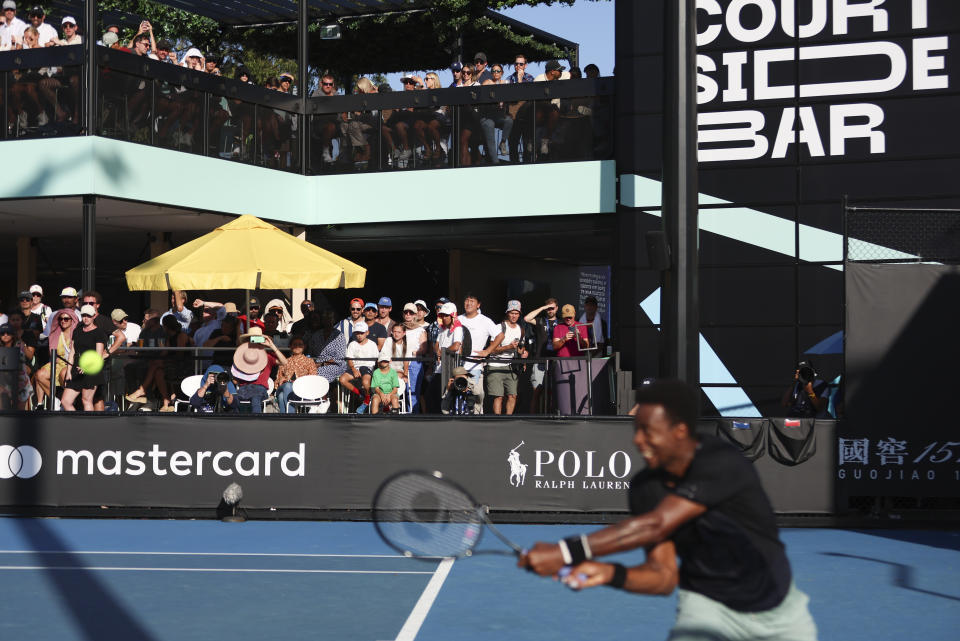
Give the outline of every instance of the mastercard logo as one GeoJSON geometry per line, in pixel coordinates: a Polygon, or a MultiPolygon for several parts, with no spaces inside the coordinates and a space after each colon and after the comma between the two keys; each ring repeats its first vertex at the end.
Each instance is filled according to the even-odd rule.
{"type": "Polygon", "coordinates": [[[42,465],[42,456],[36,448],[26,445],[15,447],[8,445],[0,445],[0,479],[7,479],[15,477],[23,479],[28,479],[33,477],[39,472],[42,465]]]}

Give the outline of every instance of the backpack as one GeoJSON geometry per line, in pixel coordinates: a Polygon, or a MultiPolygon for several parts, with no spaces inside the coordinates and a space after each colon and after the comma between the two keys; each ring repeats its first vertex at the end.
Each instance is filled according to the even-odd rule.
{"type": "MultiPolygon", "coordinates": [[[[526,328],[526,323],[521,319],[518,324],[521,331],[520,334],[518,346],[519,349],[525,349],[529,350],[529,346],[527,345],[528,339],[526,328]]],[[[525,367],[524,363],[511,362],[510,366],[513,373],[519,375],[524,371],[525,367]]],[[[501,323],[501,333],[506,334],[506,326],[505,321],[501,323]]],[[[519,352],[514,356],[519,358],[519,352]]]]}
{"type": "Polygon", "coordinates": [[[463,337],[460,349],[460,354],[457,360],[460,366],[466,366],[466,358],[472,354],[472,337],[471,333],[467,327],[460,324],[463,331],[463,337]]]}

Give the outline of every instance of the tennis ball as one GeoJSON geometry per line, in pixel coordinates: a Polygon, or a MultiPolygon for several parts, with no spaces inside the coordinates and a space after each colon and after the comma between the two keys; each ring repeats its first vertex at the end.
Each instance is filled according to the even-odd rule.
{"type": "Polygon", "coordinates": [[[92,375],[98,374],[102,369],[104,365],[104,361],[95,350],[87,350],[80,355],[78,362],[79,369],[82,369],[85,374],[92,375]]]}

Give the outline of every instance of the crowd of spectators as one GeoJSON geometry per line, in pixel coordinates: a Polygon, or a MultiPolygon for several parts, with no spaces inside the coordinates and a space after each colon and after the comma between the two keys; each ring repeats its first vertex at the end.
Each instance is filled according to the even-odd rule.
{"type": "Polygon", "coordinates": [[[602,346],[608,334],[593,299],[587,299],[579,321],[572,305],[559,306],[554,298],[523,316],[520,302],[512,299],[489,316],[482,313],[480,297],[467,293],[459,306],[443,296],[429,306],[423,299],[405,303],[395,319],[392,300],[387,295],[369,303],[354,297],[339,322],[331,309],[318,310],[310,300],[302,301],[297,322],[282,299],[275,298],[262,305],[255,295],[242,303],[242,309],[235,303],[192,299],[183,291],[170,292],[170,307],[164,311],[147,308],[138,324],[121,308],[101,312],[102,298],[98,292],[62,288],[56,312],[43,301],[43,288],[35,284],[18,295],[18,308],[0,316],[0,346],[19,349],[20,363],[15,386],[9,379],[0,380],[0,408],[100,411],[123,408],[174,412],[180,402],[201,411],[237,411],[246,405],[256,414],[272,403],[278,412],[293,411],[287,402],[299,400],[293,385],[301,377],[323,378],[327,401],[339,412],[474,413],[514,414],[521,382],[535,390],[529,411],[576,413],[570,391],[564,391],[573,370],[552,357],[583,357],[583,350],[602,346]],[[97,372],[83,371],[81,355],[93,351],[106,365],[97,372]],[[204,372],[190,398],[183,398],[181,383],[199,371],[204,372]]]}
{"type": "MultiPolygon", "coordinates": [[[[373,160],[377,166],[394,168],[448,166],[456,147],[458,166],[551,159],[573,160],[591,155],[599,128],[592,123],[594,107],[591,99],[505,102],[468,106],[429,106],[314,116],[311,165],[321,169],[342,171],[368,168],[373,160]]],[[[254,106],[239,99],[217,98],[205,114],[195,90],[160,80],[155,90],[140,78],[109,70],[101,76],[101,89],[105,97],[101,119],[104,130],[135,139],[153,125],[157,145],[195,152],[206,152],[281,168],[292,166],[300,128],[296,116],[280,109],[263,109],[254,114],[254,106]],[[200,133],[205,115],[210,117],[209,150],[200,150],[200,133]]],[[[8,122],[18,135],[36,129],[79,124],[81,78],[77,68],[48,68],[14,71],[8,122]]],[[[123,39],[120,25],[107,25],[97,44],[135,55],[209,74],[222,75],[222,57],[191,46],[179,53],[173,41],[155,36],[153,25],[144,19],[129,40],[123,39]]],[[[515,55],[511,72],[504,60],[489,62],[484,52],[477,52],[470,61],[452,63],[449,69],[453,79],[449,87],[462,87],[582,78],[579,68],[566,69],[558,60],[548,60],[541,75],[527,73],[527,57],[515,55]]],[[[17,18],[15,0],[3,0],[4,20],[0,20],[0,50],[80,44],[83,40],[75,18],[67,15],[60,20],[61,35],[48,23],[43,9],[37,5],[28,11],[29,23],[17,18]]],[[[400,78],[403,92],[444,87],[438,73],[410,73],[400,78]]],[[[295,96],[298,92],[296,77],[285,71],[262,79],[262,87],[295,96]]],[[[311,97],[335,96],[342,91],[334,74],[324,73],[311,97]]],[[[383,93],[394,90],[388,83],[359,78],[351,88],[354,93],[383,93]]],[[[251,71],[242,64],[227,66],[237,81],[255,84],[251,71]]],[[[600,75],[594,64],[584,68],[587,78],[600,75]]]]}
{"type": "MultiPolygon", "coordinates": [[[[344,166],[362,170],[368,167],[371,160],[378,159],[381,165],[395,168],[448,166],[455,141],[459,153],[457,166],[488,165],[555,159],[572,160],[593,156],[597,143],[605,138],[594,117],[596,106],[592,98],[505,102],[458,106],[431,105],[419,108],[386,109],[315,117],[313,163],[328,167],[344,166]]],[[[485,52],[477,52],[471,62],[455,62],[449,67],[453,80],[448,87],[464,87],[600,77],[596,65],[587,65],[584,72],[575,67],[568,70],[557,60],[547,61],[542,74],[534,76],[526,72],[528,59],[521,54],[514,57],[512,73],[502,62],[489,63],[485,52]]],[[[402,91],[438,89],[443,87],[437,72],[421,74],[411,72],[401,75],[402,91]]],[[[395,91],[388,83],[376,84],[368,78],[360,78],[354,88],[355,93],[375,94],[395,91]]],[[[328,74],[323,77],[313,97],[337,95],[335,78],[328,74]]]]}

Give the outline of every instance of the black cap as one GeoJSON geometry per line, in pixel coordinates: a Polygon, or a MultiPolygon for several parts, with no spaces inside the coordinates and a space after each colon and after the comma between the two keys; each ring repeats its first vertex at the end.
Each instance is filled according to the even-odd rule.
{"type": "Polygon", "coordinates": [[[249,300],[249,305],[252,306],[260,306],[260,304],[259,300],[255,297],[251,297],[249,300]]]}
{"type": "Polygon", "coordinates": [[[0,333],[8,333],[12,334],[13,332],[12,327],[8,324],[4,324],[0,325],[0,333]]]}
{"type": "Polygon", "coordinates": [[[44,16],[45,12],[43,8],[39,5],[35,5],[29,10],[27,15],[30,16],[38,15],[39,16],[44,16]]]}
{"type": "Polygon", "coordinates": [[[589,296],[584,299],[584,304],[593,303],[591,304],[597,305],[598,303],[597,298],[593,296],[589,296]]]}
{"type": "Polygon", "coordinates": [[[556,60],[551,60],[546,63],[545,67],[545,71],[549,72],[550,71],[563,71],[565,68],[556,60]]]}
{"type": "Polygon", "coordinates": [[[442,303],[444,304],[450,302],[450,299],[446,297],[441,297],[437,299],[436,298],[435,304],[438,303],[442,303]]]}
{"type": "Polygon", "coordinates": [[[24,291],[19,292],[18,297],[19,300],[32,300],[32,293],[26,290],[24,291]]]}
{"type": "Polygon", "coordinates": [[[253,76],[252,75],[247,67],[241,64],[236,71],[236,77],[238,78],[241,76],[246,75],[248,78],[253,76]]]}
{"type": "Polygon", "coordinates": [[[172,51],[174,47],[172,42],[167,39],[161,39],[157,44],[157,49],[159,50],[172,51]]]}
{"type": "Polygon", "coordinates": [[[476,63],[476,61],[480,61],[485,63],[487,62],[487,58],[485,53],[481,52],[477,52],[474,57],[473,59],[476,63]]]}
{"type": "Polygon", "coordinates": [[[389,83],[384,82],[378,86],[378,93],[386,93],[393,92],[393,90],[389,83]]]}

